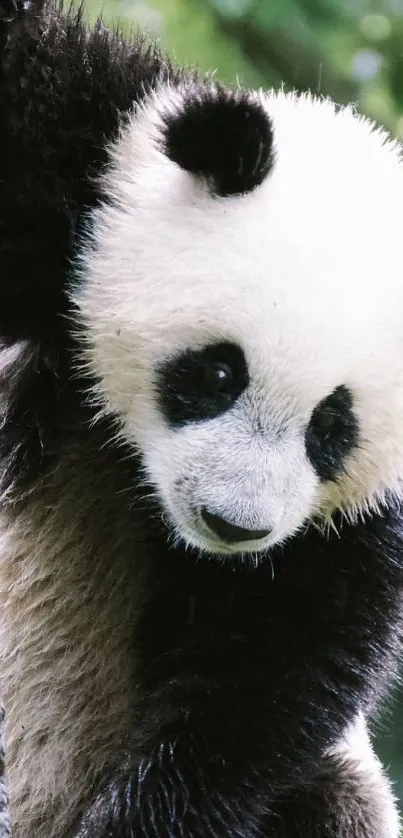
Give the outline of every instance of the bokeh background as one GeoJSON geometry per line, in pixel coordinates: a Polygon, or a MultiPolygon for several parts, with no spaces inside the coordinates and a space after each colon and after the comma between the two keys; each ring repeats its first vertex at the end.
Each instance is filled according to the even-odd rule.
{"type": "MultiPolygon", "coordinates": [[[[393,134],[403,138],[403,0],[101,0],[84,0],[88,17],[93,20],[101,12],[108,25],[118,22],[125,29],[141,27],[179,62],[197,66],[213,73],[223,81],[254,86],[306,89],[332,97],[341,103],[353,101],[360,110],[386,126],[393,134]]],[[[376,736],[377,749],[396,783],[396,790],[403,807],[403,691],[397,690],[377,727],[376,736]]]]}

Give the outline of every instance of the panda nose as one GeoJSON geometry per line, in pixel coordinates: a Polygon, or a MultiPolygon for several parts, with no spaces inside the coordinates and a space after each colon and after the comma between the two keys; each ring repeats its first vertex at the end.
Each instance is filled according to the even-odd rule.
{"type": "Polygon", "coordinates": [[[204,506],[201,511],[202,518],[212,532],[223,541],[229,544],[234,544],[239,542],[262,539],[268,536],[271,531],[270,529],[256,530],[240,527],[217,515],[209,512],[204,506]]]}

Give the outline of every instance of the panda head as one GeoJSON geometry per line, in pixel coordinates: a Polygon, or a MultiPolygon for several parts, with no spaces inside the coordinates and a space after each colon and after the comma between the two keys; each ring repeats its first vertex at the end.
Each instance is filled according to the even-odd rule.
{"type": "Polygon", "coordinates": [[[79,312],[82,363],[96,382],[93,394],[101,410],[118,418],[121,437],[140,453],[146,476],[154,490],[175,537],[210,554],[258,553],[289,538],[311,522],[330,523],[336,509],[351,517],[381,506],[388,494],[400,495],[403,470],[403,300],[401,226],[403,183],[399,147],[350,108],[338,109],[329,101],[291,94],[228,92],[216,87],[161,87],[138,106],[113,146],[102,186],[104,199],[92,217],[92,232],[80,255],[74,302],[79,312]]]}

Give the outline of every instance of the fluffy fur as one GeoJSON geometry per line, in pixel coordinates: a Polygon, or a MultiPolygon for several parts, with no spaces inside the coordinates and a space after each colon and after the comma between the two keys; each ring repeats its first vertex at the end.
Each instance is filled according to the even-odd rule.
{"type": "Polygon", "coordinates": [[[138,37],[128,44],[99,25],[91,32],[77,15],[45,3],[0,1],[0,408],[1,412],[0,611],[1,678],[7,713],[7,768],[15,838],[269,838],[398,838],[398,816],[390,784],[371,748],[367,728],[395,674],[401,639],[403,560],[401,503],[403,466],[402,286],[399,280],[402,171],[399,147],[352,110],[306,96],[227,90],[173,68],[138,37]],[[234,544],[207,525],[215,516],[241,535],[234,544]],[[257,537],[242,541],[245,529],[257,537]]]}

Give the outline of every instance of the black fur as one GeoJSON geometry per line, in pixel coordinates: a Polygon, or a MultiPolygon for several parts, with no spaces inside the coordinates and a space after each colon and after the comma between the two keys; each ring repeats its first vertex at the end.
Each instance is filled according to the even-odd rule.
{"type": "Polygon", "coordinates": [[[183,168],[196,175],[206,178],[217,195],[226,196],[250,192],[262,183],[269,173],[274,163],[272,127],[268,116],[261,105],[247,94],[235,94],[222,89],[207,91],[197,90],[186,97],[182,111],[165,119],[164,149],[168,157],[183,168]]]}
{"type": "MultiPolygon", "coordinates": [[[[87,790],[94,802],[87,812],[77,812],[77,827],[67,838],[297,838],[379,838],[376,822],[349,768],[323,758],[323,749],[337,738],[360,709],[372,713],[394,668],[401,632],[402,550],[401,509],[391,509],[382,517],[342,528],[341,539],[311,531],[265,557],[258,568],[245,567],[234,558],[221,565],[207,558],[202,562],[181,547],[170,550],[151,503],[144,513],[137,510],[135,480],[127,479],[127,490],[134,492],[133,514],[145,514],[150,540],[139,558],[147,568],[147,593],[141,618],[133,628],[133,642],[142,655],[136,675],[132,736],[122,747],[120,765],[112,769],[102,788],[87,790]]],[[[27,9],[11,0],[0,0],[0,334],[4,345],[12,349],[21,340],[21,356],[0,383],[3,398],[0,446],[2,489],[21,501],[22,490],[51,467],[65,435],[84,434],[86,415],[78,381],[70,372],[74,342],[68,332],[66,291],[79,218],[100,200],[95,177],[105,164],[105,140],[112,138],[127,109],[163,76],[178,77],[155,51],[138,40],[128,46],[117,36],[109,36],[99,24],[89,36],[79,15],[70,16],[34,0],[27,9]]],[[[209,93],[201,88],[186,118],[167,125],[166,150],[179,164],[212,179],[219,195],[249,190],[262,181],[272,166],[272,126],[248,97],[222,95],[214,108],[209,93]],[[211,117],[204,151],[187,144],[199,139],[203,108],[211,117]],[[238,173],[240,154],[246,161],[238,173]],[[227,167],[228,142],[233,143],[227,167]]],[[[120,475],[122,453],[108,452],[114,468],[120,475]]],[[[86,431],[101,434],[99,450],[104,450],[101,428],[86,431]]]]}
{"type": "Polygon", "coordinates": [[[127,47],[118,36],[110,37],[100,23],[87,39],[80,12],[72,18],[50,12],[46,28],[40,15],[41,0],[33,0],[30,13],[17,18],[9,25],[0,65],[0,176],[1,180],[0,235],[0,271],[2,298],[0,317],[1,333],[10,337],[49,338],[58,340],[60,331],[55,315],[66,310],[65,283],[77,217],[86,208],[94,206],[99,197],[95,178],[106,161],[105,142],[114,136],[123,113],[132,107],[156,81],[157,76],[168,76],[169,68],[155,51],[140,40],[127,47]]]}

